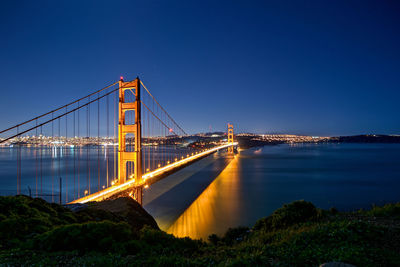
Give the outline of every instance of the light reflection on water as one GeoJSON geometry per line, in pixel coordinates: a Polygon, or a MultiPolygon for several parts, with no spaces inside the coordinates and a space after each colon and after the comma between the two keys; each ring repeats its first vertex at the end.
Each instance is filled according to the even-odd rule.
{"type": "MultiPolygon", "coordinates": [[[[302,199],[314,203],[317,207],[325,209],[335,207],[341,210],[355,210],[361,208],[369,208],[373,204],[382,205],[387,203],[400,201],[400,144],[300,144],[290,145],[269,146],[241,151],[231,162],[216,175],[212,177],[206,173],[197,175],[199,179],[212,179],[206,189],[194,197],[194,201],[189,201],[183,197],[181,201],[186,201],[189,206],[175,215],[175,219],[169,225],[163,224],[161,229],[180,237],[187,236],[206,239],[211,234],[215,233],[220,235],[224,234],[229,227],[246,226],[251,227],[259,219],[268,215],[286,203],[302,199]]],[[[167,194],[181,196],[181,192],[197,186],[190,177],[181,189],[172,188],[167,194]]],[[[153,213],[153,209],[148,211],[159,221],[161,212],[153,213]]],[[[165,207],[170,203],[166,202],[165,207]]]]}
{"type": "MultiPolygon", "coordinates": [[[[86,190],[92,193],[106,187],[110,186],[112,180],[116,179],[117,175],[117,163],[113,161],[117,159],[116,152],[118,148],[109,146],[65,147],[49,146],[33,147],[24,146],[22,147],[0,147],[0,195],[13,195],[17,194],[17,174],[18,170],[17,155],[19,150],[21,154],[21,194],[30,195],[34,197],[41,197],[50,202],[59,202],[61,194],[61,202],[65,203],[83,196],[86,190]],[[62,192],[60,195],[60,187],[62,192]]],[[[146,146],[142,149],[144,157],[143,164],[143,169],[155,169],[158,164],[164,165],[175,156],[178,154],[189,154],[191,151],[185,148],[179,148],[172,146],[163,146],[146,146]]]]}
{"type": "Polygon", "coordinates": [[[240,166],[237,155],[223,171],[200,195],[169,228],[167,232],[179,237],[189,236],[197,239],[201,238],[205,239],[209,236],[211,228],[213,233],[221,234],[226,231],[226,225],[230,225],[235,219],[238,212],[240,198],[238,198],[239,190],[239,170],[240,166]]]}
{"type": "MultiPolygon", "coordinates": [[[[223,234],[229,227],[244,226],[252,226],[260,218],[268,215],[285,203],[301,199],[313,202],[317,207],[327,209],[334,206],[340,210],[350,210],[369,207],[374,203],[380,205],[390,202],[400,201],[400,144],[300,144],[273,146],[244,150],[232,160],[226,158],[224,153],[218,153],[194,163],[158,182],[146,189],[144,195],[145,209],[154,217],[161,228],[178,236],[187,236],[206,239],[212,233],[223,234]]],[[[76,173],[77,184],[85,188],[87,184],[86,174],[87,162],[87,151],[75,148],[56,152],[47,149],[43,149],[43,192],[53,190],[52,181],[54,173],[54,191],[58,190],[58,173],[61,168],[61,176],[70,178],[68,192],[74,192],[73,180],[76,173]],[[65,172],[65,166],[60,156],[71,157],[76,152],[81,161],[81,170],[65,172]]],[[[16,152],[14,148],[0,148],[0,194],[4,195],[15,194],[16,182],[16,168],[15,164],[16,152]]],[[[34,172],[37,165],[36,156],[39,150],[32,148],[23,148],[22,153],[24,160],[22,164],[22,193],[27,194],[27,186],[31,187],[33,195],[42,188],[35,183],[40,175],[34,172]]],[[[97,189],[97,149],[90,149],[89,167],[92,172],[91,186],[97,189]]],[[[101,182],[105,181],[105,159],[109,156],[111,169],[113,165],[113,150],[104,152],[100,159],[102,173],[101,182]]],[[[73,159],[69,158],[68,166],[73,166],[73,159]]],[[[68,187],[63,183],[63,191],[68,187]]]]}

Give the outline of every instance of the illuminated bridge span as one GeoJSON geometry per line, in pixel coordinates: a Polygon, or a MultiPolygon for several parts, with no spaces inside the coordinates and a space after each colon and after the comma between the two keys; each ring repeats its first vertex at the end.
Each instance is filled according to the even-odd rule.
{"type": "Polygon", "coordinates": [[[1,131],[0,149],[10,149],[9,167],[16,166],[16,194],[28,194],[35,197],[41,197],[49,201],[64,203],[83,203],[121,196],[131,196],[142,204],[143,189],[176,171],[202,158],[222,149],[228,150],[228,153],[234,153],[234,147],[238,145],[233,139],[233,124],[228,124],[226,135],[188,135],[164,109],[139,79],[125,82],[121,76],[121,80],[106,87],[39,116],[1,131]]]}

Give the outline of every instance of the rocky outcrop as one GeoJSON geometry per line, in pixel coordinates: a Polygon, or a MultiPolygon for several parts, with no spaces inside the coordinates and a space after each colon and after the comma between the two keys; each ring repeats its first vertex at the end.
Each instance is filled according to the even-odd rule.
{"type": "Polygon", "coordinates": [[[131,225],[133,230],[140,230],[145,224],[155,229],[159,229],[158,225],[152,216],[145,210],[133,199],[129,197],[122,197],[120,198],[107,200],[99,202],[92,202],[85,204],[79,204],[65,205],[70,209],[75,212],[79,216],[84,218],[86,217],[90,220],[100,221],[104,220],[108,220],[116,222],[124,221],[131,225]]]}

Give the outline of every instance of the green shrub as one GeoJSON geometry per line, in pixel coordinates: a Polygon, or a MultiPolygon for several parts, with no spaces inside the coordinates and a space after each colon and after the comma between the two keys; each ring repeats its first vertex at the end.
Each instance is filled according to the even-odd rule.
{"type": "Polygon", "coordinates": [[[249,234],[250,233],[250,229],[247,227],[238,227],[236,228],[229,228],[221,240],[226,244],[228,245],[232,245],[232,244],[241,242],[245,240],[249,234]]]}
{"type": "Polygon", "coordinates": [[[285,228],[300,223],[309,221],[313,221],[318,218],[319,213],[315,206],[311,202],[307,202],[303,200],[295,201],[289,204],[282,205],[284,206],[278,209],[269,216],[265,218],[258,220],[255,225],[253,229],[256,230],[263,230],[268,231],[285,228]]]}
{"type": "Polygon", "coordinates": [[[13,196],[0,197],[0,212],[1,216],[0,225],[0,244],[2,247],[9,248],[18,245],[31,237],[48,231],[54,227],[60,225],[72,223],[77,221],[75,214],[68,209],[56,204],[51,204],[41,199],[28,197],[23,195],[13,196]]]}
{"type": "Polygon", "coordinates": [[[76,250],[81,252],[90,251],[109,251],[120,252],[125,250],[124,246],[126,242],[130,241],[132,238],[132,233],[128,224],[123,222],[121,223],[117,223],[106,221],[100,222],[91,222],[80,224],[73,224],[60,226],[40,235],[35,238],[34,247],[42,250],[51,251],[72,251],[76,250]]]}
{"type": "Polygon", "coordinates": [[[216,245],[221,241],[221,237],[220,239],[216,234],[211,234],[210,236],[209,234],[208,240],[211,244],[216,245]]]}
{"type": "MultiPolygon", "coordinates": [[[[0,197],[0,238],[6,245],[0,244],[0,265],[11,266],[56,266],[215,266],[317,266],[324,262],[333,261],[341,261],[351,263],[357,266],[400,266],[400,257],[395,246],[400,236],[400,230],[391,225],[378,227],[369,222],[371,218],[364,216],[339,216],[325,216],[332,214],[337,214],[336,210],[327,211],[316,209],[310,202],[298,201],[285,205],[266,218],[259,220],[253,228],[241,227],[229,229],[222,238],[212,234],[209,238],[212,245],[201,241],[188,238],[178,238],[159,230],[147,226],[138,231],[133,229],[129,223],[121,222],[124,218],[102,211],[87,211],[76,214],[56,204],[51,204],[24,196],[17,197],[0,197]]],[[[388,216],[390,224],[399,214],[400,204],[390,204],[382,207],[374,207],[369,211],[360,211],[362,215],[388,216]]]]}
{"type": "Polygon", "coordinates": [[[339,211],[334,207],[331,207],[329,210],[329,212],[333,215],[337,215],[339,211]]]}
{"type": "Polygon", "coordinates": [[[391,204],[391,203],[380,207],[380,206],[373,205],[372,209],[368,211],[365,212],[367,215],[379,217],[390,216],[392,216],[398,219],[400,219],[400,203],[391,204]]]}
{"type": "Polygon", "coordinates": [[[149,247],[153,251],[164,251],[172,253],[178,252],[178,253],[191,255],[191,253],[196,252],[200,248],[206,245],[205,243],[199,240],[193,240],[187,237],[183,238],[177,238],[172,235],[156,229],[154,229],[148,226],[146,226],[141,229],[140,234],[140,239],[144,244],[142,245],[149,247]]]}
{"type": "Polygon", "coordinates": [[[381,248],[384,241],[383,236],[385,229],[364,223],[360,222],[353,222],[339,221],[337,222],[329,222],[321,224],[315,224],[294,229],[291,228],[274,232],[268,247],[274,255],[291,266],[316,266],[324,262],[333,261],[341,261],[354,264],[357,266],[376,266],[380,263],[386,263],[382,266],[392,266],[393,262],[399,261],[399,255],[396,259],[396,252],[388,250],[384,251],[381,248]]]}

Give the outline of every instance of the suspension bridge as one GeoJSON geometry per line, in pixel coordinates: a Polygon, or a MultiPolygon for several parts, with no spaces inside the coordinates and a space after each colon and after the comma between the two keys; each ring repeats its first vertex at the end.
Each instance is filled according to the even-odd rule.
{"type": "Polygon", "coordinates": [[[16,194],[28,194],[35,197],[40,197],[52,202],[67,203],[84,203],[122,196],[129,196],[142,204],[143,190],[156,182],[202,158],[221,150],[227,150],[227,154],[233,154],[238,143],[234,142],[233,125],[227,124],[227,133],[223,135],[189,135],[170,115],[160,104],[139,78],[131,81],[124,81],[122,76],[120,80],[90,94],[31,119],[0,131],[0,149],[9,149],[10,156],[7,162],[7,168],[15,168],[15,175],[6,178],[16,180],[16,194]]]}

